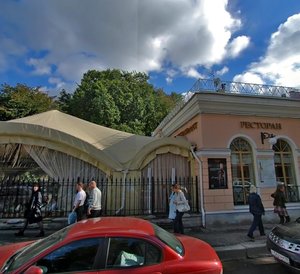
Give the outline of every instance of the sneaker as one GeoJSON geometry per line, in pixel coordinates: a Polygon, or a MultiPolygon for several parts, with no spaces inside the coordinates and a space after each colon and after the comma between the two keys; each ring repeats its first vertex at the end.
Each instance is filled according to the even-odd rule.
{"type": "Polygon", "coordinates": [[[15,236],[24,236],[24,232],[22,231],[18,231],[20,232],[15,233],[15,236]]]}
{"type": "Polygon", "coordinates": [[[247,234],[248,238],[250,238],[251,241],[254,241],[255,239],[253,235],[251,235],[247,234]]]}

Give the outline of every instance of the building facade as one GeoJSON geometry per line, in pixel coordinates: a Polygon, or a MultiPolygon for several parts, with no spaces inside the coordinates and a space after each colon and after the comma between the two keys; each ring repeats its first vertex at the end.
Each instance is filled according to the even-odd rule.
{"type": "Polygon", "coordinates": [[[193,91],[194,93],[187,102],[177,107],[160,125],[154,132],[154,136],[184,136],[194,147],[195,164],[192,172],[200,177],[202,222],[203,225],[243,222],[250,221],[248,201],[249,189],[251,184],[256,186],[266,209],[265,219],[276,222],[278,217],[273,213],[273,199],[270,195],[275,191],[278,182],[284,183],[286,188],[287,207],[292,218],[300,217],[300,202],[299,195],[300,173],[300,101],[297,91],[289,88],[256,85],[252,86],[245,84],[237,91],[235,83],[224,83],[218,87],[211,85],[211,90],[208,85],[198,88],[202,81],[193,91]]]}

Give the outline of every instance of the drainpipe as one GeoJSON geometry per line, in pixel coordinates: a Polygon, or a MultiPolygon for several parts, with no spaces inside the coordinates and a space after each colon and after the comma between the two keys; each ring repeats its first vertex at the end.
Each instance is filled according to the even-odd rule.
{"type": "Polygon", "coordinates": [[[126,184],[126,177],[128,172],[128,168],[127,170],[122,170],[123,176],[123,178],[122,183],[123,181],[122,196],[121,207],[116,211],[115,215],[118,215],[120,211],[124,209],[125,204],[125,200],[126,184]]]}
{"type": "Polygon", "coordinates": [[[202,162],[197,156],[194,151],[194,146],[192,146],[191,149],[190,149],[194,157],[197,161],[199,166],[199,173],[200,191],[200,208],[201,212],[202,226],[205,227],[206,225],[205,211],[204,206],[204,201],[203,186],[202,169],[202,162]]]}

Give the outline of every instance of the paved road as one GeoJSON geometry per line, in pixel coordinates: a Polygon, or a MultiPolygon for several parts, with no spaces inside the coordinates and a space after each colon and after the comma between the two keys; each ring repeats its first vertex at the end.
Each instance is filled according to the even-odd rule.
{"type": "Polygon", "coordinates": [[[280,264],[276,261],[270,256],[262,257],[254,259],[232,260],[223,262],[224,274],[259,274],[264,274],[268,273],[275,274],[288,274],[292,273],[291,271],[280,264]]]}

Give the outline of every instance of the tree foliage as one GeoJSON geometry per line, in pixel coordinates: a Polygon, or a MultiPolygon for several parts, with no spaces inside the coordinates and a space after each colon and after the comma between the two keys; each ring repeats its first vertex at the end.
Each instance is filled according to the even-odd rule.
{"type": "Polygon", "coordinates": [[[23,84],[18,84],[14,87],[6,84],[2,84],[0,91],[0,120],[5,121],[13,119],[20,118],[31,115],[47,111],[51,109],[55,108],[54,100],[45,93],[38,88],[31,88],[23,84]]]}
{"type": "Polygon", "coordinates": [[[67,113],[92,122],[101,125],[137,134],[148,135],[156,128],[159,123],[182,96],[175,93],[167,95],[160,89],[156,89],[148,83],[149,78],[146,74],[137,72],[127,72],[114,69],[102,71],[91,70],[84,74],[80,84],[72,95],[63,90],[58,99],[58,103],[61,110],[67,113]]]}

